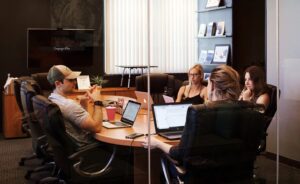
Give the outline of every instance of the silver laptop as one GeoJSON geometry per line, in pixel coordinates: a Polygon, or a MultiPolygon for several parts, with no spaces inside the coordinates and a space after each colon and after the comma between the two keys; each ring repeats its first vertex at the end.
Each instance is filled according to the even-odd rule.
{"type": "Polygon", "coordinates": [[[141,105],[140,103],[133,101],[129,100],[125,108],[120,121],[115,122],[103,121],[103,127],[108,128],[121,128],[134,126],[133,125],[136,118],[141,105]]]}
{"type": "Polygon", "coordinates": [[[156,104],[152,105],[152,109],[154,121],[156,132],[158,134],[161,136],[171,140],[176,139],[180,139],[185,125],[187,112],[189,106],[193,104],[190,103],[170,103],[166,104],[156,104]]]}
{"type": "Polygon", "coordinates": [[[153,100],[151,96],[150,95],[150,99],[148,103],[148,94],[149,93],[140,91],[135,91],[135,96],[136,94],[137,100],[140,104],[141,102],[141,108],[144,109],[148,109],[148,104],[149,102],[150,104],[150,108],[153,103],[153,100]]]}

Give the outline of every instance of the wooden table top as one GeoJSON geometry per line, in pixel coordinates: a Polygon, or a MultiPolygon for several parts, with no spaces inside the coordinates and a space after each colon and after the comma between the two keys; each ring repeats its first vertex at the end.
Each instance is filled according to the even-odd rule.
{"type": "MultiPolygon", "coordinates": [[[[145,138],[145,136],[139,137],[133,140],[131,139],[126,139],[125,137],[130,134],[135,133],[149,134],[148,133],[148,124],[150,123],[150,133],[153,134],[155,133],[155,129],[153,119],[152,113],[150,110],[150,122],[148,120],[147,110],[141,109],[140,110],[136,119],[133,126],[132,127],[122,128],[110,129],[103,127],[102,128],[100,133],[95,133],[94,138],[100,141],[112,144],[125,146],[142,147],[143,147],[142,143],[144,142],[145,138]]],[[[116,96],[102,95],[102,99],[105,100],[112,100],[117,101],[118,98],[124,98],[125,102],[127,100],[131,100],[136,101],[136,99],[134,99],[127,97],[116,96]]],[[[179,140],[169,140],[157,135],[151,135],[154,136],[158,139],[164,142],[174,145],[178,144],[179,140]]],[[[121,119],[121,115],[117,113],[116,112],[115,121],[119,121],[121,119]]],[[[107,114],[105,108],[103,108],[103,119],[107,119],[107,114]]],[[[88,110],[91,114],[93,108],[91,103],[88,106],[88,110]]]]}

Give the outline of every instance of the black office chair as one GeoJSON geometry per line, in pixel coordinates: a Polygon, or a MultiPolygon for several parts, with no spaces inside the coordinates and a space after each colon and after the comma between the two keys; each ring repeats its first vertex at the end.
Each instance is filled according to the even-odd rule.
{"type": "Polygon", "coordinates": [[[270,98],[270,102],[264,114],[266,119],[266,122],[264,130],[265,132],[260,144],[258,148],[258,153],[264,152],[266,149],[266,139],[268,134],[267,131],[268,128],[277,110],[277,87],[273,85],[269,84],[268,85],[269,90],[268,93],[270,98]]]}
{"type": "MultiPolygon", "coordinates": [[[[150,76],[150,87],[151,85],[150,93],[155,104],[156,103],[164,103],[164,101],[162,97],[163,94],[165,94],[172,97],[176,97],[174,96],[178,95],[174,93],[175,89],[175,77],[172,75],[160,73],[151,73],[150,76]]],[[[136,90],[139,91],[147,92],[147,75],[136,76],[135,86],[136,84],[136,90]]]]}
{"type": "Polygon", "coordinates": [[[48,97],[52,91],[52,87],[48,81],[47,78],[48,73],[46,72],[42,73],[37,73],[31,74],[32,79],[33,79],[39,84],[41,91],[42,89],[41,93],[46,97],[48,97]]]}
{"type": "Polygon", "coordinates": [[[30,81],[29,79],[25,81],[22,81],[21,86],[21,90],[20,92],[22,105],[25,115],[26,118],[31,131],[32,142],[32,146],[34,153],[34,157],[43,160],[42,164],[43,166],[38,167],[32,170],[28,170],[25,176],[26,179],[30,179],[32,173],[40,172],[45,171],[54,171],[55,167],[52,157],[51,152],[48,148],[48,144],[46,136],[40,125],[36,119],[34,114],[33,112],[32,97],[33,97],[38,94],[42,94],[39,86],[35,81],[31,79],[30,81]]]}
{"type": "Polygon", "coordinates": [[[262,114],[253,110],[257,106],[244,102],[221,103],[215,102],[208,104],[196,105],[189,107],[187,114],[187,118],[183,134],[177,149],[171,151],[170,155],[166,154],[162,157],[161,162],[166,183],[178,183],[182,182],[187,183],[218,183],[238,181],[252,181],[254,162],[256,158],[256,151],[263,133],[265,120],[262,114]]]}
{"type": "MultiPolygon", "coordinates": [[[[14,81],[14,92],[16,99],[17,104],[22,116],[21,118],[22,126],[22,131],[28,135],[26,136],[30,136],[30,129],[26,120],[24,112],[21,101],[20,90],[21,86],[21,82],[32,78],[28,76],[23,76],[16,79],[14,81]]],[[[23,160],[22,158],[19,164],[22,165],[24,165],[24,161],[28,159],[30,160],[32,158],[25,158],[24,156],[23,160]]]]}
{"type": "MultiPolygon", "coordinates": [[[[53,150],[54,159],[56,164],[60,169],[60,173],[58,177],[64,179],[68,183],[84,183],[96,180],[101,181],[106,179],[110,179],[111,164],[114,159],[116,151],[116,146],[107,148],[103,143],[95,143],[80,147],[78,145],[66,132],[64,121],[63,117],[59,108],[57,105],[51,102],[43,96],[39,95],[33,97],[33,102],[34,112],[38,120],[45,132],[47,136],[49,143],[53,150]],[[107,152],[111,148],[110,153],[107,152]]],[[[43,179],[40,183],[44,183],[43,179]]]]}

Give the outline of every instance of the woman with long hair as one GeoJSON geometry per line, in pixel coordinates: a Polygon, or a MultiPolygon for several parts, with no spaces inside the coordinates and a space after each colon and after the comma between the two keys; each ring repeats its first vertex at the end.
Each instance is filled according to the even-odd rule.
{"type": "Polygon", "coordinates": [[[267,108],[270,102],[270,98],[268,92],[268,87],[266,82],[265,75],[264,71],[260,67],[256,66],[249,66],[245,71],[245,85],[240,95],[239,100],[249,101],[258,104],[264,105],[265,109],[267,108]]]}

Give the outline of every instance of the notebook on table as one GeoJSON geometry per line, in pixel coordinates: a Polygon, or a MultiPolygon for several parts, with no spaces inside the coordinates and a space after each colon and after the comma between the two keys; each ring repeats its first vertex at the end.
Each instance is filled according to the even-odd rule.
{"type": "Polygon", "coordinates": [[[148,109],[148,103],[149,103],[150,103],[150,108],[153,103],[153,100],[150,94],[150,97],[149,102],[148,101],[148,93],[146,92],[139,91],[135,91],[135,94],[137,98],[137,102],[141,103],[141,108],[144,109],[148,109]]]}
{"type": "Polygon", "coordinates": [[[152,107],[153,116],[156,133],[161,136],[171,140],[178,139],[180,139],[185,125],[187,112],[189,106],[193,104],[190,103],[170,103],[166,104],[153,104],[152,107]]]}
{"type": "Polygon", "coordinates": [[[137,102],[129,100],[125,108],[120,121],[113,122],[103,121],[103,127],[108,128],[121,128],[134,126],[133,125],[136,118],[141,105],[139,102],[137,102]]]}

